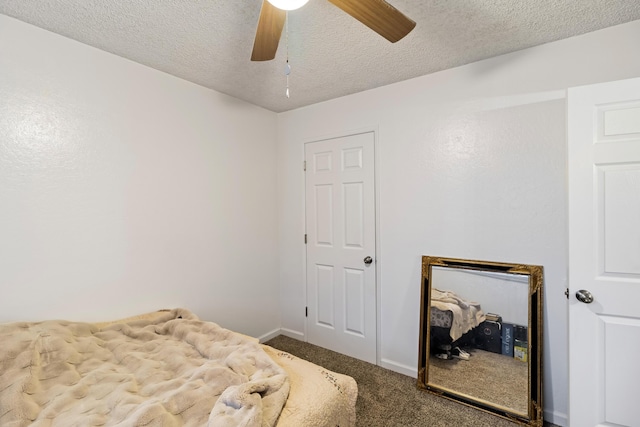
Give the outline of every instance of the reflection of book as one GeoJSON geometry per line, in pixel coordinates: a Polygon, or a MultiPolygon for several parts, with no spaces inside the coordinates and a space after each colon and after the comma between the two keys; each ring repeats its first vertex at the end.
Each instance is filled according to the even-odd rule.
{"type": "Polygon", "coordinates": [[[516,339],[514,341],[514,358],[518,360],[520,360],[527,363],[528,349],[527,341],[523,341],[516,339]]]}
{"type": "Polygon", "coordinates": [[[502,354],[510,357],[514,357],[514,346],[513,348],[514,340],[514,325],[507,323],[503,323],[502,328],[502,354]]]}

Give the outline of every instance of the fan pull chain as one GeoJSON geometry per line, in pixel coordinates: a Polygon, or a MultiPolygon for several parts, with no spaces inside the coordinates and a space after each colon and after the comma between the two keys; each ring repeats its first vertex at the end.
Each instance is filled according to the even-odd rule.
{"type": "Polygon", "coordinates": [[[286,55],[286,63],[285,67],[286,85],[286,89],[285,94],[287,98],[290,98],[289,83],[289,76],[291,72],[291,68],[289,64],[289,42],[288,19],[288,12],[287,10],[285,20],[285,33],[286,55]]]}
{"type": "Polygon", "coordinates": [[[285,67],[286,83],[286,89],[285,94],[287,98],[290,98],[289,83],[289,77],[291,70],[288,59],[285,67]]]}

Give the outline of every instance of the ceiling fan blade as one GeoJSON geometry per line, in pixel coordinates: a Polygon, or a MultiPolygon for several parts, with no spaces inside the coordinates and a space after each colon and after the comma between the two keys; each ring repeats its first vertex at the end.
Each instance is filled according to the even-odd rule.
{"type": "Polygon", "coordinates": [[[263,1],[257,28],[251,59],[253,61],[265,61],[274,59],[276,54],[282,31],[286,17],[286,12],[277,8],[272,5],[266,0],[263,1]]]}
{"type": "Polygon", "coordinates": [[[405,36],[415,27],[416,23],[403,14],[384,0],[328,0],[333,4],[364,24],[394,44],[405,36]]]}

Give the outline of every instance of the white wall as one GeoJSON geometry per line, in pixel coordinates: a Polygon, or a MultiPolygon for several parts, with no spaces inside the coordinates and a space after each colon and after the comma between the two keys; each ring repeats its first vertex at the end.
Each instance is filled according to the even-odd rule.
{"type": "Polygon", "coordinates": [[[303,143],[360,129],[377,129],[377,172],[379,176],[379,297],[380,303],[379,358],[381,365],[402,372],[415,374],[417,367],[421,255],[428,255],[544,265],[545,270],[544,357],[545,416],[551,421],[565,426],[568,409],[567,348],[567,302],[563,294],[567,280],[566,108],[564,91],[571,86],[640,76],[640,57],[637,53],[637,43],[640,38],[640,20],[628,24],[542,46],[280,114],[278,124],[280,275],[281,279],[283,331],[296,337],[304,334],[305,281],[304,276],[304,206],[303,143]]]}
{"type": "Polygon", "coordinates": [[[169,307],[187,307],[203,318],[257,337],[280,327],[277,263],[276,146],[276,114],[82,44],[0,15],[0,321],[58,318],[85,320],[106,320],[169,307]]]}
{"type": "Polygon", "coordinates": [[[499,315],[504,323],[510,323],[520,325],[528,325],[529,283],[530,276],[519,274],[480,271],[467,269],[433,266],[431,270],[430,286],[443,291],[451,291],[465,301],[479,303],[483,312],[487,314],[491,313],[499,315]]]}

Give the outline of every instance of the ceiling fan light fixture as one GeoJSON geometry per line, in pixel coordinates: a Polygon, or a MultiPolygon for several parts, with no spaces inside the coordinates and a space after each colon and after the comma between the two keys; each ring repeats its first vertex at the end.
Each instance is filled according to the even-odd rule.
{"type": "Polygon", "coordinates": [[[309,0],[269,0],[267,1],[275,7],[282,10],[294,10],[299,8],[305,5],[309,0]]]}

